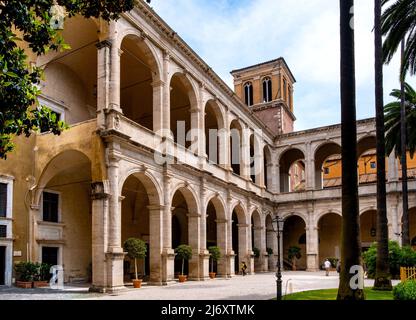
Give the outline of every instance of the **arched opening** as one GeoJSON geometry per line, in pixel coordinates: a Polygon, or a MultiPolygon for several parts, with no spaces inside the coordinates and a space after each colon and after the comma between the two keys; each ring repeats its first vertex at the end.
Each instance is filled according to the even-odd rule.
{"type": "Polygon", "coordinates": [[[253,105],[253,86],[251,82],[246,82],[248,83],[244,84],[245,102],[246,105],[250,107],[251,106],[253,105]]]}
{"type": "MultiPolygon", "coordinates": [[[[148,194],[146,189],[140,180],[137,176],[131,175],[125,182],[122,189],[122,196],[124,198],[121,204],[122,220],[122,244],[129,238],[137,238],[143,240],[146,244],[148,252],[147,250],[146,258],[142,261],[138,261],[138,272],[140,276],[144,281],[148,281],[150,272],[150,262],[149,258],[151,253],[149,249],[150,235],[150,226],[148,205],[150,205],[148,194]]],[[[135,270],[134,261],[126,257],[124,264],[124,281],[130,283],[135,277],[135,270]]]]}
{"type": "Polygon", "coordinates": [[[232,250],[234,251],[235,257],[234,264],[235,274],[239,274],[240,268],[239,269],[240,264],[244,261],[248,266],[250,261],[246,261],[247,257],[246,256],[247,252],[245,252],[247,239],[247,235],[246,231],[247,231],[245,216],[244,211],[241,206],[237,205],[232,213],[232,250]]]}
{"type": "Polygon", "coordinates": [[[158,74],[155,66],[156,64],[153,55],[143,40],[133,35],[128,35],[123,40],[121,44],[121,49],[122,53],[120,61],[120,101],[122,110],[125,116],[140,125],[150,130],[153,130],[153,91],[152,82],[157,79],[153,76],[158,74]]]}
{"type": "Polygon", "coordinates": [[[271,78],[267,77],[263,79],[263,101],[264,103],[272,101],[272,82],[271,78]]]}
{"type": "MultiPolygon", "coordinates": [[[[369,136],[359,140],[357,146],[358,166],[358,170],[359,184],[363,184],[374,183],[377,181],[377,167],[376,144],[376,136],[369,136]]],[[[386,171],[388,164],[388,159],[386,159],[386,171]]]]}
{"type": "Polygon", "coordinates": [[[222,203],[218,198],[219,197],[215,197],[209,201],[206,212],[207,218],[206,224],[206,228],[207,248],[211,246],[215,246],[219,247],[221,253],[221,257],[219,261],[210,261],[210,272],[213,266],[214,272],[220,276],[224,276],[227,272],[226,263],[226,241],[227,227],[225,219],[225,214],[224,207],[222,203]]]}
{"type": "MultiPolygon", "coordinates": [[[[172,248],[174,249],[181,245],[189,245],[188,218],[189,210],[187,202],[182,192],[178,190],[175,194],[172,201],[172,207],[174,208],[172,212],[172,248]]],[[[175,258],[174,269],[175,278],[181,274],[182,266],[182,261],[175,258]]],[[[184,268],[184,273],[185,275],[189,274],[189,261],[185,261],[184,268]]]]}
{"type": "Polygon", "coordinates": [[[305,189],[305,167],[304,160],[305,158],[303,153],[301,150],[293,148],[286,151],[281,157],[279,162],[280,164],[280,192],[287,192],[300,191],[305,189]]]}
{"type": "Polygon", "coordinates": [[[39,98],[40,103],[48,107],[62,120],[69,124],[74,124],[95,118],[97,109],[97,57],[98,29],[96,23],[91,19],[86,19],[80,16],[75,16],[65,21],[65,28],[62,32],[63,37],[71,49],[63,52],[51,52],[38,58],[37,65],[44,68],[45,81],[41,83],[41,87],[42,93],[39,98]]]}
{"type": "Polygon", "coordinates": [[[265,271],[263,266],[264,258],[262,250],[264,250],[262,243],[262,232],[264,232],[261,225],[261,217],[258,211],[256,210],[252,213],[251,220],[251,227],[252,249],[255,254],[254,265],[254,267],[256,272],[261,271],[265,271]]]}
{"type": "Polygon", "coordinates": [[[63,152],[51,160],[43,173],[39,183],[40,209],[39,214],[36,218],[37,222],[36,242],[39,262],[55,265],[62,265],[64,269],[64,282],[92,282],[92,217],[91,186],[92,180],[91,163],[88,157],[77,151],[71,150],[63,152]]]}
{"type": "Polygon", "coordinates": [[[377,241],[377,211],[375,210],[370,210],[363,212],[360,217],[360,231],[362,246],[362,250],[365,251],[369,249],[373,242],[377,241]]]}
{"type": "Polygon", "coordinates": [[[221,150],[221,136],[219,130],[223,128],[223,121],[221,112],[218,107],[214,101],[211,100],[207,102],[205,109],[205,141],[206,153],[210,162],[218,164],[220,160],[219,154],[221,150]]]}
{"type": "Polygon", "coordinates": [[[241,173],[242,145],[242,128],[238,120],[234,120],[231,122],[230,129],[230,151],[231,167],[233,171],[235,174],[240,175],[241,173]]]}
{"type": "Polygon", "coordinates": [[[181,145],[187,148],[192,145],[192,141],[188,141],[187,136],[192,127],[191,120],[191,115],[192,111],[196,105],[196,97],[190,82],[184,74],[178,73],[175,73],[171,79],[170,86],[170,127],[173,134],[174,140],[177,144],[181,145]]]}
{"type": "Polygon", "coordinates": [[[263,166],[264,182],[267,189],[270,189],[272,186],[272,177],[273,179],[272,170],[272,166],[273,166],[272,162],[272,158],[270,148],[266,145],[263,150],[263,162],[264,160],[263,166]]]}
{"type": "Polygon", "coordinates": [[[301,217],[297,216],[291,216],[286,219],[284,223],[283,234],[283,258],[284,264],[288,269],[297,270],[306,270],[306,226],[305,222],[301,217]],[[300,248],[300,257],[291,261],[290,262],[289,255],[289,251],[295,250],[295,248],[300,248]]]}
{"type": "Polygon", "coordinates": [[[342,217],[335,213],[328,213],[320,218],[318,223],[319,237],[319,265],[322,266],[324,262],[327,258],[341,259],[341,241],[342,221],[342,217]]]}
{"type": "Polygon", "coordinates": [[[272,219],[271,215],[269,213],[266,218],[266,248],[268,255],[268,270],[274,270],[276,269],[276,265],[277,259],[275,259],[275,258],[277,254],[277,237],[276,233],[273,228],[272,219]]]}
{"type": "Polygon", "coordinates": [[[318,148],[315,154],[315,188],[320,189],[341,186],[341,148],[338,144],[331,142],[332,143],[327,143],[318,148]]]}
{"type": "Polygon", "coordinates": [[[249,149],[250,155],[250,177],[253,183],[257,183],[256,176],[257,175],[256,168],[255,148],[255,140],[254,135],[253,133],[250,137],[250,145],[249,149]]]}

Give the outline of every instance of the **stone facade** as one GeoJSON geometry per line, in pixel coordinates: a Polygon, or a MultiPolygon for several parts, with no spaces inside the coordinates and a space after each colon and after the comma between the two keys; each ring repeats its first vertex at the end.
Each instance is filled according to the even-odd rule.
{"type": "MultiPolygon", "coordinates": [[[[39,58],[32,56],[32,62],[44,67],[47,77],[43,87],[42,100],[72,126],[60,136],[44,133],[35,134],[29,139],[21,137],[15,139],[17,149],[0,166],[0,183],[7,179],[9,214],[0,218],[0,224],[10,224],[8,237],[0,239],[0,246],[7,245],[6,285],[12,281],[12,263],[24,260],[39,261],[54,261],[64,267],[65,281],[91,281],[93,291],[115,291],[123,288],[131,271],[122,246],[127,237],[139,237],[148,244],[148,256],[140,268],[140,273],[152,284],[163,285],[173,281],[180,269],[173,250],[178,244],[190,244],[194,254],[185,269],[191,280],[207,281],[210,266],[208,248],[215,244],[221,249],[222,257],[214,267],[219,277],[231,277],[238,273],[240,262],[246,261],[249,273],[275,270],[277,243],[271,220],[278,215],[286,220],[281,246],[284,254],[290,245],[299,245],[303,251],[299,267],[315,271],[327,255],[337,256],[337,243],[333,231],[340,224],[341,191],[339,187],[322,188],[322,164],[329,156],[339,153],[340,125],[292,133],[263,123],[261,114],[254,111],[242,102],[238,93],[234,93],[188,46],[179,36],[144,3],[140,2],[136,9],[109,25],[99,21],[74,18],[66,22],[64,36],[73,49],[65,53],[53,53],[39,58]],[[291,164],[301,160],[304,164],[305,186],[303,191],[289,192],[291,164]],[[259,257],[254,256],[253,247],[259,249],[259,257]],[[210,130],[219,131],[212,140],[210,130]],[[267,255],[267,248],[272,248],[273,254],[267,255]]],[[[401,211],[400,186],[397,160],[390,156],[388,174],[388,208],[390,238],[399,239],[401,211]]],[[[360,185],[360,204],[366,228],[371,228],[371,213],[376,207],[375,184],[360,185]]],[[[374,119],[358,122],[359,154],[374,148],[374,119]]],[[[293,102],[270,101],[281,105],[276,108],[292,114],[293,102]]],[[[415,181],[410,181],[410,206],[416,208],[415,181]]],[[[411,213],[412,237],[416,235],[415,210],[411,213]]],[[[289,77],[290,71],[284,63],[283,68],[289,77]]],[[[289,88],[293,92],[294,77],[289,88]]]]}

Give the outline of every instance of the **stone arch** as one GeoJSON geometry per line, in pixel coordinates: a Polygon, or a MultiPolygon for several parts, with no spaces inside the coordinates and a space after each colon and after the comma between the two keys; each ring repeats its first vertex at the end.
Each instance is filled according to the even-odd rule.
{"type": "Polygon", "coordinates": [[[122,175],[119,181],[119,190],[122,190],[123,186],[128,178],[131,176],[135,176],[143,185],[148,193],[149,199],[151,205],[163,205],[163,192],[161,187],[159,184],[158,180],[154,177],[152,173],[147,170],[143,170],[143,168],[133,168],[129,170],[123,175],[122,175]]]}
{"type": "Polygon", "coordinates": [[[266,144],[263,149],[263,166],[264,182],[267,189],[271,189],[273,184],[273,170],[272,153],[270,147],[266,144]]]}
{"type": "Polygon", "coordinates": [[[281,215],[284,220],[283,235],[283,257],[291,267],[295,266],[294,270],[307,268],[306,251],[307,239],[306,234],[306,230],[308,226],[307,220],[303,214],[297,213],[292,213],[288,215],[281,215]],[[288,255],[289,249],[294,246],[301,248],[301,257],[295,261],[289,261],[288,255]]]}
{"type": "Polygon", "coordinates": [[[320,219],[326,215],[332,213],[340,216],[341,218],[342,216],[342,212],[340,210],[334,209],[329,209],[331,210],[326,210],[321,212],[315,217],[316,227],[318,226],[319,222],[320,219]]]}
{"type": "Polygon", "coordinates": [[[319,219],[317,216],[318,236],[318,247],[319,257],[318,259],[320,267],[323,264],[326,258],[332,258],[341,259],[341,243],[342,221],[342,215],[338,212],[332,211],[331,211],[320,214],[319,219]]]}
{"type": "Polygon", "coordinates": [[[126,31],[120,39],[119,47],[121,52],[120,63],[120,98],[121,108],[125,116],[140,125],[150,130],[159,129],[154,126],[158,116],[156,111],[160,109],[160,102],[154,92],[159,89],[155,87],[161,78],[161,70],[157,54],[151,50],[151,46],[135,32],[126,31]]]}
{"type": "MultiPolygon", "coordinates": [[[[358,140],[357,145],[357,151],[358,173],[359,183],[362,184],[370,183],[374,183],[377,181],[376,170],[377,165],[376,146],[376,139],[375,135],[366,135],[358,140]]],[[[386,162],[386,169],[388,164],[386,162]]]]}
{"type": "Polygon", "coordinates": [[[93,163],[88,155],[83,152],[79,150],[73,149],[69,149],[61,152],[53,156],[43,169],[37,184],[35,190],[32,203],[35,206],[39,204],[41,195],[45,187],[52,178],[60,172],[67,169],[88,164],[89,164],[91,171],[91,163],[93,163]]]}
{"type": "Polygon", "coordinates": [[[303,190],[304,188],[304,180],[305,164],[301,162],[306,160],[305,153],[301,148],[295,147],[289,147],[281,153],[279,158],[280,182],[280,192],[290,192],[296,190],[302,190],[302,180],[303,182],[303,190]],[[293,175],[292,179],[289,178],[293,175]],[[296,165],[297,169],[295,167],[296,165]]]}
{"type": "Polygon", "coordinates": [[[170,78],[169,82],[170,94],[169,102],[170,118],[170,128],[174,138],[175,142],[187,148],[195,141],[188,141],[195,138],[193,133],[191,137],[188,136],[192,129],[198,129],[198,120],[195,116],[198,112],[198,91],[193,82],[190,78],[187,73],[181,72],[174,72],[170,78]]]}
{"type": "Polygon", "coordinates": [[[200,213],[199,196],[198,198],[197,194],[193,188],[189,184],[181,182],[174,187],[173,187],[171,192],[170,199],[172,200],[176,193],[178,192],[182,193],[183,196],[188,206],[188,210],[193,213],[200,213]]]}
{"type": "Polygon", "coordinates": [[[231,225],[231,241],[232,249],[236,255],[234,261],[234,272],[238,274],[240,264],[244,261],[249,267],[252,271],[251,263],[251,251],[249,248],[251,246],[249,242],[249,235],[250,229],[248,228],[249,224],[247,220],[246,210],[239,201],[232,206],[232,210],[230,211],[231,225]],[[250,257],[249,254],[249,250],[250,252],[250,257]]]}
{"type": "Polygon", "coordinates": [[[220,195],[219,194],[215,194],[208,197],[204,207],[206,211],[206,209],[209,203],[212,202],[218,215],[219,213],[219,219],[224,219],[224,221],[227,217],[226,212],[226,205],[224,201],[220,195]]]}
{"type": "Polygon", "coordinates": [[[338,143],[330,141],[331,142],[326,141],[318,146],[314,152],[315,166],[315,189],[322,189],[326,187],[339,186],[341,182],[340,180],[341,176],[341,172],[337,172],[341,167],[341,147],[338,143]]]}
{"type": "Polygon", "coordinates": [[[230,124],[230,141],[229,146],[230,162],[230,166],[235,174],[239,175],[241,174],[242,164],[243,154],[242,156],[243,146],[242,148],[243,127],[238,119],[233,119],[230,124]]]}
{"type": "Polygon", "coordinates": [[[225,126],[224,116],[220,107],[215,99],[209,99],[206,103],[204,107],[204,122],[205,144],[205,151],[208,156],[209,161],[215,163],[224,164],[224,159],[221,159],[221,154],[225,152],[224,147],[225,147],[224,138],[225,138],[224,133],[226,133],[225,126]]]}
{"type": "Polygon", "coordinates": [[[117,44],[116,42],[117,48],[121,49],[123,41],[127,38],[132,38],[140,49],[142,50],[146,58],[146,62],[151,66],[153,81],[161,80],[162,68],[162,64],[160,60],[158,55],[157,50],[149,40],[141,35],[137,29],[128,28],[122,30],[118,35],[117,40],[117,44]]]}
{"type": "Polygon", "coordinates": [[[360,235],[362,248],[365,249],[369,248],[373,242],[377,240],[376,236],[377,226],[377,207],[368,207],[360,211],[360,235]]]}

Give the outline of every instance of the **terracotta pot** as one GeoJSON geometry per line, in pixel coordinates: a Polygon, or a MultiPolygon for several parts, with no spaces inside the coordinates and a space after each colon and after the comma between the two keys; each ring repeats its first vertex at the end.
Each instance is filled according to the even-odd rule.
{"type": "Polygon", "coordinates": [[[141,288],[142,280],[140,279],[135,279],[134,278],[133,283],[134,288],[141,288]]]}
{"type": "Polygon", "coordinates": [[[187,280],[187,276],[185,275],[179,275],[179,282],[182,283],[186,281],[187,280]]]}
{"type": "Polygon", "coordinates": [[[33,283],[33,287],[36,288],[46,287],[49,286],[49,282],[47,281],[34,281],[33,283]]]}
{"type": "Polygon", "coordinates": [[[216,277],[216,273],[215,272],[211,272],[210,271],[209,276],[211,279],[215,279],[216,277]]]}
{"type": "Polygon", "coordinates": [[[20,281],[16,281],[16,286],[20,288],[24,288],[26,289],[28,288],[32,288],[32,282],[20,281]]]}

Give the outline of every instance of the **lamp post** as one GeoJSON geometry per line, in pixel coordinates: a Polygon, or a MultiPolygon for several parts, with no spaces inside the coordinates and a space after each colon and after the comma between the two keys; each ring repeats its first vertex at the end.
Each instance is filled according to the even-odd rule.
{"type": "Polygon", "coordinates": [[[280,260],[281,262],[280,241],[280,234],[283,230],[283,228],[284,220],[282,219],[278,216],[276,216],[272,221],[273,228],[275,233],[277,233],[277,243],[278,249],[276,271],[276,297],[277,301],[283,300],[282,299],[282,280],[281,269],[281,265],[280,260]]]}

